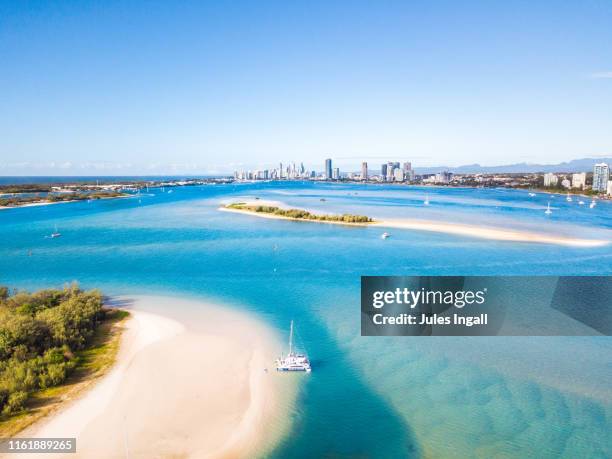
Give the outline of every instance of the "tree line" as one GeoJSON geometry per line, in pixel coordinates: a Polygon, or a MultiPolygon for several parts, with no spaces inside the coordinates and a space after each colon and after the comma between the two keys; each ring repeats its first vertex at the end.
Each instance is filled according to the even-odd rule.
{"type": "Polygon", "coordinates": [[[79,361],[76,352],[85,348],[92,338],[97,327],[104,318],[103,299],[102,295],[98,290],[82,291],[76,283],[61,289],[51,289],[30,293],[23,291],[11,291],[6,287],[0,287],[0,412],[5,417],[23,410],[28,399],[35,391],[59,385],[64,382],[79,361]]]}
{"type": "Polygon", "coordinates": [[[253,206],[249,206],[243,203],[235,203],[227,206],[227,207],[241,210],[245,210],[258,213],[264,213],[276,215],[288,218],[293,218],[297,219],[321,221],[327,221],[349,223],[369,223],[374,222],[372,218],[366,216],[349,214],[336,215],[326,214],[314,214],[305,210],[297,209],[283,209],[278,207],[261,205],[253,206]]]}

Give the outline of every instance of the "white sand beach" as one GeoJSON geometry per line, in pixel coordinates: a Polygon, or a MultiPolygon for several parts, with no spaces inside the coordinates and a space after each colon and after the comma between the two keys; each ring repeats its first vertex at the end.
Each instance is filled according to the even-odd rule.
{"type": "MultiPolygon", "coordinates": [[[[477,238],[501,241],[551,244],[575,247],[595,247],[607,245],[611,241],[595,239],[585,239],[545,233],[538,233],[522,230],[463,224],[451,222],[422,220],[418,219],[376,219],[370,223],[353,223],[330,221],[300,219],[265,213],[259,213],[244,209],[228,208],[223,206],[218,209],[225,212],[241,213],[263,218],[299,221],[309,223],[317,223],[369,227],[391,228],[442,233],[477,238]]],[[[291,208],[284,203],[276,201],[250,200],[241,202],[248,206],[255,206],[259,205],[274,206],[285,209],[291,208]]],[[[315,214],[320,213],[311,209],[303,209],[315,214]]]]}
{"type": "Polygon", "coordinates": [[[273,363],[282,346],[268,327],[247,314],[200,302],[164,297],[132,297],[131,312],[116,365],[107,375],[82,397],[52,416],[43,420],[21,433],[20,437],[77,437],[77,454],[68,454],[64,457],[101,458],[205,457],[216,458],[251,457],[255,451],[260,453],[277,442],[287,431],[285,412],[295,393],[296,381],[275,373],[273,363]],[[193,327],[187,322],[158,315],[157,310],[186,310],[193,307],[206,322],[193,327]]]}

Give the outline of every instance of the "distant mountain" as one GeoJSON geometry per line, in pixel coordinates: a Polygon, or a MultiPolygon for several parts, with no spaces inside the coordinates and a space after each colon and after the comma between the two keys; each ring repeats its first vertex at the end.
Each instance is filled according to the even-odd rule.
{"type": "Polygon", "coordinates": [[[415,168],[415,171],[420,174],[431,174],[446,171],[460,174],[479,173],[510,173],[563,172],[567,173],[574,172],[588,172],[593,170],[594,164],[602,162],[612,165],[612,158],[587,158],[574,160],[557,164],[535,164],[523,163],[495,166],[481,166],[478,164],[465,165],[457,167],[435,167],[415,168]]]}

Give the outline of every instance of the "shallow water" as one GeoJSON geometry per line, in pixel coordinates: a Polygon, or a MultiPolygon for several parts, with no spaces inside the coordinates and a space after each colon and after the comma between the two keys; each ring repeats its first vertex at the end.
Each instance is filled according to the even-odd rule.
{"type": "Polygon", "coordinates": [[[564,196],[551,197],[540,193],[532,199],[525,191],[415,188],[379,185],[346,185],[299,183],[260,183],[176,188],[171,195],[152,188],[148,195],[127,199],[74,203],[0,211],[0,283],[28,289],[56,286],[76,279],[85,287],[99,287],[109,294],[161,293],[201,298],[253,311],[283,334],[292,318],[298,325],[298,341],[313,358],[313,374],[303,377],[299,402],[291,413],[293,431],[274,453],[279,457],[345,456],[380,457],[612,457],[609,433],[612,427],[612,339],[607,337],[487,338],[359,337],[359,291],[361,275],[445,274],[450,275],[612,275],[612,247],[576,248],[537,244],[506,243],[423,232],[393,230],[391,239],[382,240],[377,229],[270,220],[216,211],[220,201],[251,197],[283,201],[291,206],[336,212],[362,213],[373,217],[418,218],[513,227],[609,240],[612,229],[612,202],[601,202],[593,209],[566,201],[564,196]],[[46,239],[56,224],[63,237],[46,239]],[[543,213],[549,200],[554,213],[549,218],[543,213]],[[427,194],[432,205],[421,204],[427,194]]]}

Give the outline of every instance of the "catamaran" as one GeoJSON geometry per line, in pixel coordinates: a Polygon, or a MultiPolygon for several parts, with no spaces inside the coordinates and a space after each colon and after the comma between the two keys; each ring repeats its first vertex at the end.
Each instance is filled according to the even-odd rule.
{"type": "Polygon", "coordinates": [[[548,202],[547,208],[545,212],[545,214],[550,215],[548,214],[552,214],[552,211],[550,207],[550,202],[548,202]]]}
{"type": "Polygon", "coordinates": [[[293,351],[293,319],[290,326],[289,351],[286,356],[282,356],[276,360],[276,367],[277,371],[300,371],[311,372],[311,367],[308,358],[305,354],[298,354],[293,351]]]}

